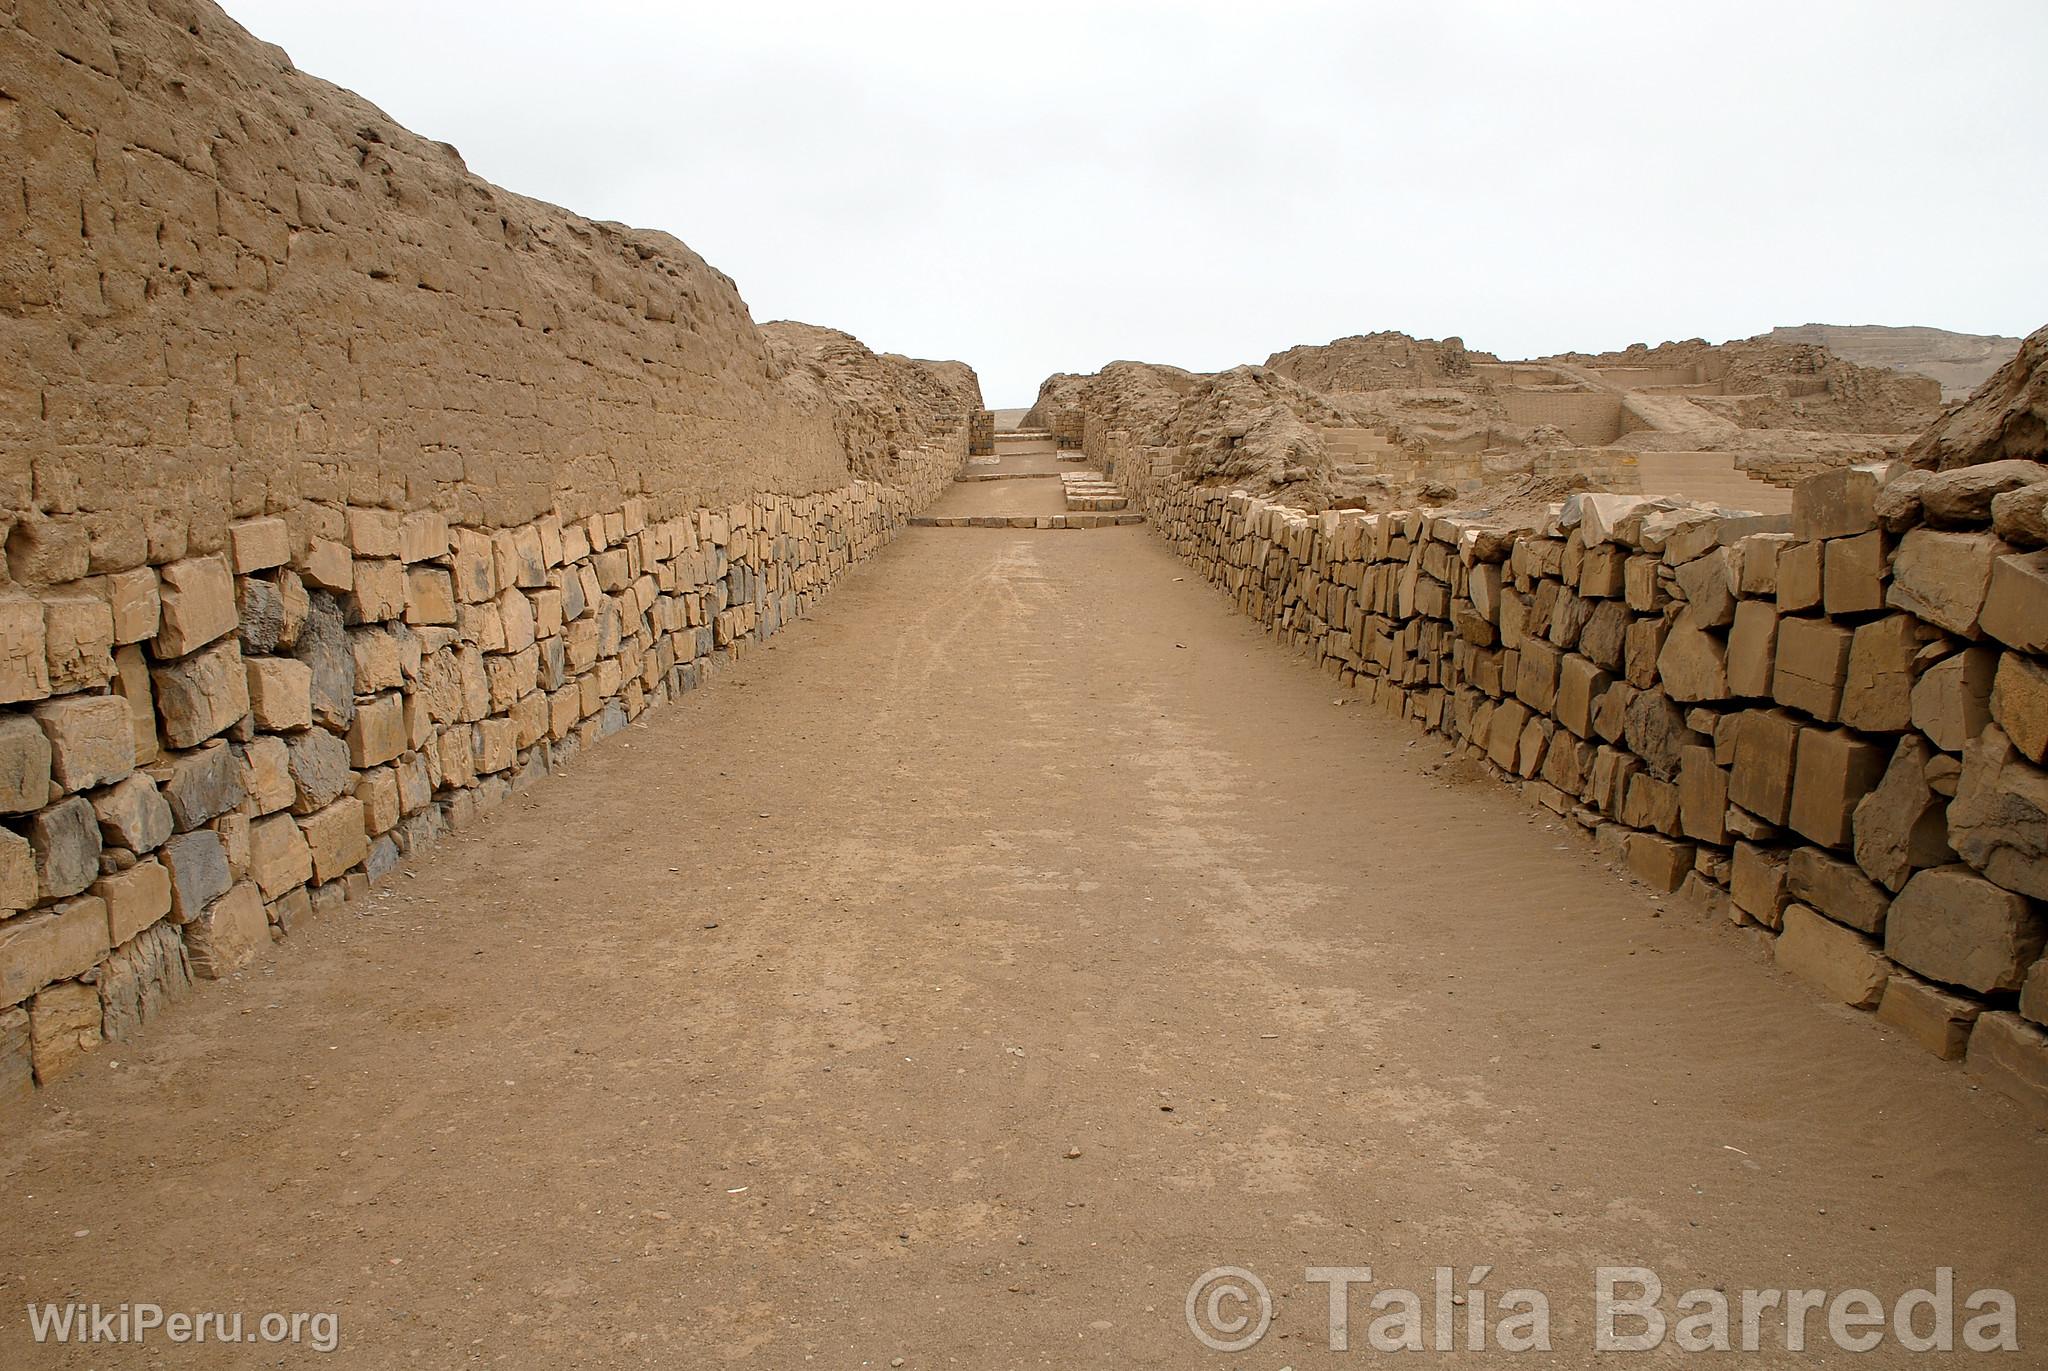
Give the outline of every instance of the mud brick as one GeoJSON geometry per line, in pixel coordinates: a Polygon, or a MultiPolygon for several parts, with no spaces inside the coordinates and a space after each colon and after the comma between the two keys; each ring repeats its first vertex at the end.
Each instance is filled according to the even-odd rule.
{"type": "Polygon", "coordinates": [[[1884,607],[1886,560],[1885,536],[1881,531],[1874,530],[1854,537],[1830,539],[1823,546],[1823,608],[1828,615],[1851,615],[1876,610],[1884,607]]]}
{"type": "Polygon", "coordinates": [[[1693,868],[1694,848],[1689,844],[1647,833],[1631,833],[1626,840],[1627,861],[1631,874],[1653,889],[1665,893],[1675,892],[1693,868]]]}
{"type": "Polygon", "coordinates": [[[1773,824],[1784,824],[1790,810],[1797,745],[1802,729],[1793,717],[1780,711],[1753,710],[1742,713],[1735,727],[1735,751],[1728,796],[1733,803],[1773,824]]]}
{"type": "Polygon", "coordinates": [[[193,974],[204,979],[221,979],[249,965],[269,941],[269,918],[258,889],[252,881],[241,881],[185,924],[183,933],[193,974]]]}
{"type": "Polygon", "coordinates": [[[105,904],[94,898],[68,901],[0,923],[0,999],[17,1004],[51,982],[79,976],[91,970],[110,948],[105,904]]]}
{"type": "Polygon", "coordinates": [[[2048,1120],[2048,1034],[2010,1010],[1984,1013],[1970,1035],[1965,1060],[1966,1068],[2027,1108],[2037,1120],[2048,1120]]]}
{"type": "Polygon", "coordinates": [[[34,718],[18,714],[0,714],[0,812],[11,813],[31,812],[46,805],[51,793],[52,754],[48,736],[34,718]]]}
{"type": "Polygon", "coordinates": [[[1814,842],[1829,847],[1846,847],[1852,835],[1852,816],[1857,803],[1878,784],[1890,756],[1883,746],[1863,739],[1848,731],[1810,728],[1800,732],[1792,793],[1787,819],[1789,826],[1814,842]]]}
{"type": "Polygon", "coordinates": [[[199,557],[171,563],[161,568],[160,623],[152,648],[159,658],[181,658],[234,631],[238,620],[234,580],[225,560],[219,557],[199,557]]]}
{"type": "Polygon", "coordinates": [[[337,879],[362,862],[368,854],[369,845],[362,802],[351,796],[344,796],[323,809],[300,820],[299,826],[310,849],[315,879],[323,883],[337,879]]]}
{"type": "Polygon", "coordinates": [[[1961,636],[1976,637],[1978,620],[1986,598],[1994,562],[2008,547],[1991,533],[1946,532],[1916,527],[1905,534],[1892,561],[1892,580],[1886,602],[1961,636]]]}
{"type": "Polygon", "coordinates": [[[100,689],[114,673],[113,655],[114,637],[113,617],[106,601],[88,590],[51,592],[44,598],[45,646],[52,692],[100,689]]]}
{"type": "Polygon", "coordinates": [[[171,810],[152,778],[138,774],[128,777],[117,784],[90,797],[103,836],[115,845],[139,854],[153,851],[169,838],[174,830],[171,810]]]}
{"type": "Polygon", "coordinates": [[[138,643],[154,637],[159,632],[161,612],[158,575],[154,569],[145,567],[111,574],[102,579],[101,586],[107,599],[116,644],[123,645],[138,643]]]}
{"type": "Polygon", "coordinates": [[[96,987],[69,980],[43,989],[30,1004],[31,1045],[36,1079],[43,1084],[54,1080],[80,1065],[85,1055],[102,1043],[102,1012],[96,987]]]}
{"type": "Polygon", "coordinates": [[[1873,466],[1863,465],[1829,470],[1800,482],[1793,490],[1792,535],[1800,541],[1852,537],[1877,528],[1876,497],[1882,481],[1881,470],[1873,466]]]}
{"type": "Polygon", "coordinates": [[[45,618],[40,602],[25,595],[0,595],[0,704],[45,698],[51,691],[46,644],[45,618]]]}
{"type": "Polygon", "coordinates": [[[1828,919],[1802,904],[1792,903],[1784,909],[1782,929],[1774,945],[1777,965],[1824,991],[1828,996],[1856,1008],[1871,1009],[1880,1002],[1892,973],[1891,964],[1870,939],[1828,919]]]}
{"type": "Polygon", "coordinates": [[[250,826],[250,852],[249,875],[256,883],[266,900],[276,900],[293,888],[305,884],[312,876],[312,863],[310,851],[295,822],[288,814],[275,814],[252,822],[250,826]]]}
{"type": "Polygon", "coordinates": [[[1985,1007],[1981,1002],[1956,995],[1905,972],[1894,971],[1878,1007],[1878,1018],[1944,1060],[1961,1060],[1972,1028],[1985,1007]]]}
{"type": "Polygon", "coordinates": [[[1779,619],[1772,696],[1780,704],[1799,709],[1826,723],[1836,719],[1853,639],[1851,630],[1823,619],[1788,617],[1779,619]]]}
{"type": "Polygon", "coordinates": [[[291,561],[291,540],[288,526],[282,518],[266,517],[240,521],[230,526],[229,533],[234,572],[244,574],[284,565],[291,561]]]}
{"type": "Polygon", "coordinates": [[[1781,613],[1788,615],[1815,608],[1821,604],[1823,584],[1822,567],[1823,548],[1819,542],[1799,542],[1782,547],[1777,562],[1777,580],[1776,603],[1781,613]]]}
{"type": "Polygon", "coordinates": [[[2015,652],[2001,654],[1989,704],[1990,716],[2001,728],[2021,755],[2036,763],[2048,762],[2048,664],[2015,652]]]}
{"type": "Polygon", "coordinates": [[[1917,872],[1892,903],[1886,926],[1886,948],[1894,960],[1929,979],[1986,993],[2019,990],[2048,938],[2048,925],[2026,899],[1986,880],[1966,866],[1954,865],[1917,872]]]}
{"type": "Polygon", "coordinates": [[[246,793],[238,760],[226,742],[218,740],[192,752],[179,755],[155,766],[151,771],[171,809],[176,829],[187,832],[240,805],[246,793]]]}
{"type": "Polygon", "coordinates": [[[172,907],[172,890],[169,872],[160,862],[147,858],[121,872],[103,876],[91,887],[91,893],[105,904],[110,945],[118,946],[169,915],[172,907]]]}
{"type": "Polygon", "coordinates": [[[1997,556],[1993,563],[1980,620],[1981,631],[2011,648],[2048,656],[2048,549],[2030,553],[1997,556]]]}
{"type": "Polygon", "coordinates": [[[1778,928],[1782,921],[1782,912],[1789,899],[1788,884],[1788,863],[1784,854],[1749,842],[1738,842],[1734,848],[1730,879],[1731,898],[1735,906],[1765,927],[1778,928]]]}
{"type": "Polygon", "coordinates": [[[250,712],[247,680],[238,643],[230,639],[153,670],[152,679],[164,741],[173,748],[190,748],[228,729],[250,712]]]}
{"type": "Polygon", "coordinates": [[[244,660],[250,709],[258,728],[280,733],[312,726],[312,669],[294,658],[256,657],[244,660]]]}

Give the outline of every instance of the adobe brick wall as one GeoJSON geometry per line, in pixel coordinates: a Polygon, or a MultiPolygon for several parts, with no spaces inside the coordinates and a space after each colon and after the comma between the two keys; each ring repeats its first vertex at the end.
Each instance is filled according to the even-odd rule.
{"type": "Polygon", "coordinates": [[[1507,525],[1441,512],[1307,514],[1238,492],[1193,486],[1176,475],[1171,453],[1143,449],[1091,419],[1087,445],[1167,540],[1234,602],[1348,687],[1458,743],[1467,754],[1598,840],[1641,880],[1756,932],[1783,967],[2048,1113],[2048,561],[2048,465],[2009,461],[1939,474],[1867,466],[1831,471],[1797,486],[1792,516],[1743,516],[1631,495],[1576,496],[1550,517],[1507,525]]]}
{"type": "Polygon", "coordinates": [[[134,1033],[194,980],[231,975],[292,929],[703,677],[710,666],[806,612],[838,576],[883,545],[965,462],[965,425],[935,421],[850,472],[828,380],[791,374],[755,327],[732,283],[671,237],[585,219],[493,188],[356,97],[303,75],[208,4],[19,0],[0,15],[0,220],[0,516],[7,526],[0,596],[0,1101],[67,1071],[103,1041],[134,1033]]]}

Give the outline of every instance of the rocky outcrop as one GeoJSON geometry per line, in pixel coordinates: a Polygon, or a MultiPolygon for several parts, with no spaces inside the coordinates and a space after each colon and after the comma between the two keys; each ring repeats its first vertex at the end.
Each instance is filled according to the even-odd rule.
{"type": "Polygon", "coordinates": [[[1942,470],[2008,459],[2042,459],[2048,456],[2048,326],[2026,337],[2017,353],[1961,405],[1946,413],[1911,446],[1906,459],[1918,467],[1942,470]]]}

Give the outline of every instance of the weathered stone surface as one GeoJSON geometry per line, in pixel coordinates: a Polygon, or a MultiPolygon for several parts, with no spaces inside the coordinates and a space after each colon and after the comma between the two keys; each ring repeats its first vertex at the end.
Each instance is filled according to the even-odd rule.
{"type": "Polygon", "coordinates": [[[347,789],[350,782],[349,748],[346,742],[322,729],[313,729],[288,737],[289,769],[297,791],[291,808],[295,814],[308,814],[326,806],[347,789]]]}
{"type": "Polygon", "coordinates": [[[196,828],[240,805],[246,793],[235,755],[225,741],[214,741],[192,752],[180,754],[154,768],[152,773],[171,809],[175,828],[182,832],[196,828]]]}
{"type": "Polygon", "coordinates": [[[1730,801],[1771,824],[1784,824],[1790,808],[1797,748],[1801,727],[1793,716],[1777,710],[1746,710],[1734,726],[1735,750],[1729,790],[1730,801]]]}
{"type": "Polygon", "coordinates": [[[1831,997],[1855,1008],[1870,1009],[1880,1002],[1892,972],[1891,965],[1870,939],[1829,919],[1796,902],[1784,908],[1782,929],[1774,945],[1777,965],[1824,991],[1831,997]]]}
{"type": "Polygon", "coordinates": [[[454,589],[450,573],[439,566],[408,566],[406,573],[406,603],[405,622],[415,626],[455,624],[457,615],[454,589]]]}
{"type": "Polygon", "coordinates": [[[0,714],[0,813],[23,813],[42,808],[50,798],[52,755],[48,738],[42,727],[32,717],[16,714],[0,714]]]}
{"type": "Polygon", "coordinates": [[[103,876],[91,886],[91,893],[104,902],[107,912],[111,944],[118,946],[170,914],[172,906],[171,882],[168,870],[158,861],[148,858],[123,871],[103,876]]]}
{"type": "Polygon", "coordinates": [[[351,507],[347,514],[347,538],[353,552],[359,558],[398,558],[401,551],[400,516],[396,511],[356,507],[351,507]]]}
{"type": "Polygon", "coordinates": [[[1771,696],[1776,654],[1776,640],[1779,616],[1773,604],[1759,599],[1745,599],[1736,604],[1728,637],[1725,656],[1727,685],[1731,695],[1756,698],[1771,696]]]}
{"type": "Polygon", "coordinates": [[[1649,768],[1658,779],[1668,781],[1677,775],[1683,748],[1701,740],[1685,725],[1683,712],[1660,690],[1644,690],[1636,693],[1628,700],[1624,733],[1628,746],[1649,768]]]}
{"type": "Polygon", "coordinates": [[[2030,1020],[2038,1024],[2048,1024],[2048,957],[2036,961],[2029,970],[2020,995],[2019,1006],[2020,1012],[2030,1020]]]}
{"type": "Polygon", "coordinates": [[[1773,696],[1777,703],[1804,711],[1825,723],[1836,720],[1853,640],[1852,630],[1824,619],[1784,616],[1778,623],[1777,653],[1773,678],[1773,696]]]}
{"type": "Polygon", "coordinates": [[[352,722],[355,692],[354,661],[341,607],[330,594],[323,592],[310,596],[305,622],[291,654],[313,669],[311,692],[315,720],[329,729],[346,730],[352,722]]]}
{"type": "Polygon", "coordinates": [[[394,759],[405,749],[407,743],[402,696],[394,692],[381,695],[358,705],[347,741],[349,761],[357,769],[375,766],[394,759]]]}
{"type": "Polygon", "coordinates": [[[89,801],[76,796],[38,812],[30,821],[29,840],[35,852],[37,875],[44,899],[73,895],[86,889],[98,875],[101,846],[99,823],[89,801]]]}
{"type": "Polygon", "coordinates": [[[1993,531],[2008,542],[2025,547],[2041,547],[2048,544],[2048,481],[1997,495],[1992,502],[1993,531]]]}
{"type": "Polygon", "coordinates": [[[1839,722],[1868,732],[1898,732],[1910,724],[1917,655],[1923,645],[1923,626],[1911,615],[1895,614],[1860,625],[1854,631],[1839,710],[1839,722]]]}
{"type": "Polygon", "coordinates": [[[247,682],[238,643],[230,640],[196,652],[180,660],[153,670],[152,677],[164,741],[173,748],[190,748],[230,728],[249,713],[247,682]]]}
{"type": "Polygon", "coordinates": [[[159,859],[171,874],[174,919],[182,924],[194,919],[212,902],[227,892],[232,883],[225,847],[214,830],[203,829],[175,836],[161,848],[159,859]]]}
{"type": "Polygon", "coordinates": [[[0,704],[42,699],[51,691],[47,656],[45,620],[40,601],[24,595],[0,594],[0,704]]]}
{"type": "Polygon", "coordinates": [[[116,675],[112,683],[113,693],[124,700],[129,707],[135,744],[135,757],[138,765],[145,765],[157,759],[160,750],[153,688],[145,655],[140,647],[130,645],[120,648],[115,655],[116,675]]]}
{"type": "Polygon", "coordinates": [[[1783,853],[1748,842],[1738,842],[1734,848],[1730,872],[1730,893],[1733,904],[1757,923],[1770,928],[1779,928],[1783,909],[1789,900],[1787,859],[1783,853]]]}
{"type": "Polygon", "coordinates": [[[1823,547],[1823,608],[1831,616],[1856,614],[1882,608],[1884,603],[1886,564],[1886,534],[1874,530],[1854,537],[1829,540],[1823,547]]]}
{"type": "Polygon", "coordinates": [[[24,1101],[34,1088],[28,1011],[22,1006],[0,1010],[0,1108],[24,1101]]]}
{"type": "Polygon", "coordinates": [[[93,898],[69,900],[0,923],[0,1001],[16,1004],[51,982],[75,977],[89,972],[109,948],[108,925],[104,904],[93,898]]]}
{"type": "Polygon", "coordinates": [[[2048,465],[2032,461],[2008,459],[1945,471],[1931,475],[1920,489],[1920,501],[1928,522],[1941,527],[1980,527],[1992,522],[1994,498],[2001,494],[2048,481],[2048,465]]]}
{"type": "Polygon", "coordinates": [[[2021,754],[2037,764],[2048,760],[2048,664],[2021,654],[2009,652],[2001,655],[1989,704],[1990,714],[2021,754]]]}
{"type": "Polygon", "coordinates": [[[1947,811],[1950,843],[1963,860],[2006,889],[2048,901],[2048,772],[2021,759],[2001,729],[1993,724],[1965,750],[1957,792],[1947,811]]]}
{"type": "Polygon", "coordinates": [[[1836,922],[1865,933],[1882,936],[1890,895],[1868,879],[1858,867],[1816,848],[1802,847],[1793,852],[1787,864],[1787,889],[1792,898],[1806,904],[1836,922]]]}
{"type": "Polygon", "coordinates": [[[171,563],[160,569],[160,624],[152,647],[159,658],[180,658],[236,630],[238,618],[234,579],[226,561],[219,557],[199,557],[171,563]]]}
{"type": "Polygon", "coordinates": [[[41,890],[34,849],[29,841],[7,828],[0,828],[0,916],[33,907],[40,900],[41,890]]]}
{"type": "Polygon", "coordinates": [[[282,518],[268,517],[242,520],[231,526],[229,530],[233,569],[236,573],[245,574],[283,565],[291,560],[291,540],[288,526],[282,518]]]}
{"type": "Polygon", "coordinates": [[[2048,925],[2025,899],[1982,878],[1966,866],[1954,865],[1917,872],[1893,901],[1886,922],[1886,950],[1894,960],[1929,979],[1983,992],[2018,990],[2048,938],[2048,925]]]}
{"type": "Polygon", "coordinates": [[[1827,847],[1846,847],[1852,835],[1852,816],[1857,805],[1880,781],[1889,759],[1887,750],[1846,730],[1808,728],[1799,737],[1791,799],[1786,821],[1791,828],[1813,841],[1827,847]]]}
{"type": "Polygon", "coordinates": [[[1633,875],[1654,890],[1667,893],[1676,891],[1693,865],[1694,851],[1693,845],[1648,833],[1631,833],[1626,840],[1626,850],[1629,869],[1633,875]]]}
{"type": "Polygon", "coordinates": [[[400,533],[399,556],[408,563],[432,560],[447,556],[450,544],[449,528],[444,516],[432,511],[417,511],[403,516],[400,533]]]}
{"type": "Polygon", "coordinates": [[[109,575],[102,580],[113,626],[114,643],[121,645],[139,643],[154,637],[160,626],[159,580],[154,568],[142,567],[109,575]]]}
{"type": "Polygon", "coordinates": [[[289,748],[283,739],[275,736],[261,735],[239,749],[243,787],[256,815],[268,814],[287,808],[298,791],[289,771],[289,748]]]}
{"type": "Polygon", "coordinates": [[[1945,751],[1959,752],[1981,732],[1990,719],[1989,697],[1995,681],[1997,654],[1987,649],[1973,648],[1949,656],[1923,671],[1912,691],[1912,725],[1945,751]]]}
{"type": "Polygon", "coordinates": [[[250,826],[250,854],[249,875],[257,884],[266,900],[275,900],[292,888],[306,883],[312,876],[312,863],[310,851],[295,822],[287,813],[256,819],[250,826]]]}
{"type": "Polygon", "coordinates": [[[1857,863],[1865,873],[1893,892],[1901,889],[1914,870],[1947,864],[1955,860],[1947,838],[1946,804],[1927,782],[1925,769],[1936,753],[1919,735],[1909,734],[1901,738],[1880,782],[1856,805],[1853,821],[1853,848],[1857,863]]]}
{"type": "Polygon", "coordinates": [[[250,709],[259,728],[280,732],[310,727],[312,723],[312,669],[295,658],[261,657],[245,659],[245,663],[250,709]]]}
{"type": "Polygon", "coordinates": [[[1891,565],[1892,579],[1886,602],[1957,634],[1974,638],[1989,585],[1994,560],[2009,549],[1991,533],[1943,532],[1920,527],[1904,535],[1891,565]]]}
{"type": "Polygon", "coordinates": [[[114,844],[139,854],[152,851],[169,838],[173,831],[173,816],[170,806],[149,776],[137,774],[92,795],[90,799],[104,836],[114,844]]]}
{"type": "Polygon", "coordinates": [[[190,988],[191,974],[184,943],[177,930],[167,924],[148,929],[116,951],[102,969],[98,985],[106,1040],[114,1041],[130,1038],[190,988]]]}
{"type": "Polygon", "coordinates": [[[108,604],[97,595],[86,591],[53,592],[44,598],[46,652],[52,692],[98,689],[113,675],[114,626],[108,604]]]}
{"type": "Polygon", "coordinates": [[[101,1022],[102,1012],[96,987],[71,980],[46,987],[29,1005],[32,1053],[37,1082],[48,1083],[76,1068],[87,1054],[102,1043],[101,1022]]]}
{"type": "Polygon", "coordinates": [[[1969,1034],[1984,1007],[1981,1002],[1954,994],[1902,971],[1893,973],[1878,1007],[1878,1017],[1943,1060],[1960,1060],[1964,1054],[1969,1034]]]}
{"type": "Polygon", "coordinates": [[[191,968],[195,975],[204,979],[221,979],[250,964],[269,941],[268,918],[260,895],[253,881],[240,881],[185,925],[183,933],[191,968]]]}
{"type": "Polygon", "coordinates": [[[1826,471],[1800,482],[1793,490],[1792,535],[1802,541],[1849,537],[1877,528],[1875,504],[1883,473],[1874,466],[1857,466],[1826,471]]]}
{"type": "Polygon", "coordinates": [[[1878,492],[1874,507],[1880,526],[1891,533],[1901,533],[1923,522],[1924,513],[1919,494],[1932,473],[1910,468],[1893,473],[1878,492]]]}
{"type": "Polygon", "coordinates": [[[1727,809],[1728,772],[1715,763],[1714,749],[1710,746],[1693,745],[1682,748],[1679,784],[1680,829],[1684,836],[1719,846],[1728,842],[1725,819],[1727,809]]]}
{"type": "Polygon", "coordinates": [[[1689,610],[1677,619],[1671,627],[1657,660],[1658,674],[1663,692],[1674,700],[1687,702],[1721,700],[1731,695],[1726,665],[1726,649],[1721,639],[1693,621],[1689,610]]]}
{"type": "Polygon", "coordinates": [[[125,701],[111,695],[63,697],[38,704],[33,714],[49,741],[51,777],[62,791],[75,792],[122,779],[134,769],[134,737],[131,718],[125,701]]]}
{"type": "Polygon", "coordinates": [[[2048,654],[2048,549],[2029,554],[2000,556],[1993,562],[1980,621],[1981,630],[2007,646],[2036,654],[2048,654]]]}
{"type": "Polygon", "coordinates": [[[361,863],[368,854],[369,845],[362,804],[351,795],[337,800],[317,813],[309,814],[300,821],[301,832],[311,850],[315,879],[323,883],[334,880],[361,863]]]}
{"type": "Polygon", "coordinates": [[[2025,1106],[2037,1119],[2048,1120],[2048,1034],[2009,1010],[1984,1013],[1971,1033],[1965,1059],[1968,1070],[2025,1106]]]}
{"type": "Polygon", "coordinates": [[[1723,628],[1732,621],[1736,600],[1736,574],[1727,548],[1715,547],[1712,551],[1676,567],[1675,578],[1687,602],[1685,616],[1698,628],[1723,628]]]}

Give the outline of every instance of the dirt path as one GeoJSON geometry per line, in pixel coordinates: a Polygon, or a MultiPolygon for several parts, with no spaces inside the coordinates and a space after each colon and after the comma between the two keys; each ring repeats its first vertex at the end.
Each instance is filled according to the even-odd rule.
{"type": "Polygon", "coordinates": [[[1495,1267],[1484,1288],[1549,1291],[1554,1351],[1511,1364],[1585,1365],[1595,1266],[1649,1264],[1669,1285],[1871,1287],[1888,1301],[1951,1264],[1959,1291],[2003,1284],[2018,1295],[2024,1346],[2045,1307],[2043,1137],[1966,1077],[1771,971],[1740,936],[1660,906],[1517,796],[1446,770],[1436,743],[1366,711],[1240,619],[1141,527],[1083,533],[915,529],[835,591],[823,611],[351,909],[313,924],[252,975],[195,997],[132,1050],[111,1048],[42,1096],[0,1155],[0,1366],[277,1365],[321,1360],[288,1348],[38,1348],[26,1342],[24,1300],[151,1300],[172,1309],[339,1310],[342,1366],[499,1366],[1312,1367],[1364,1361],[1326,1349],[1327,1293],[1303,1268],[1372,1265],[1377,1283],[1428,1291],[1436,1265],[1495,1267]],[[1196,1274],[1229,1263],[1263,1275],[1278,1315],[1255,1351],[1226,1358],[1192,1339],[1182,1305],[1196,1274]]]}

